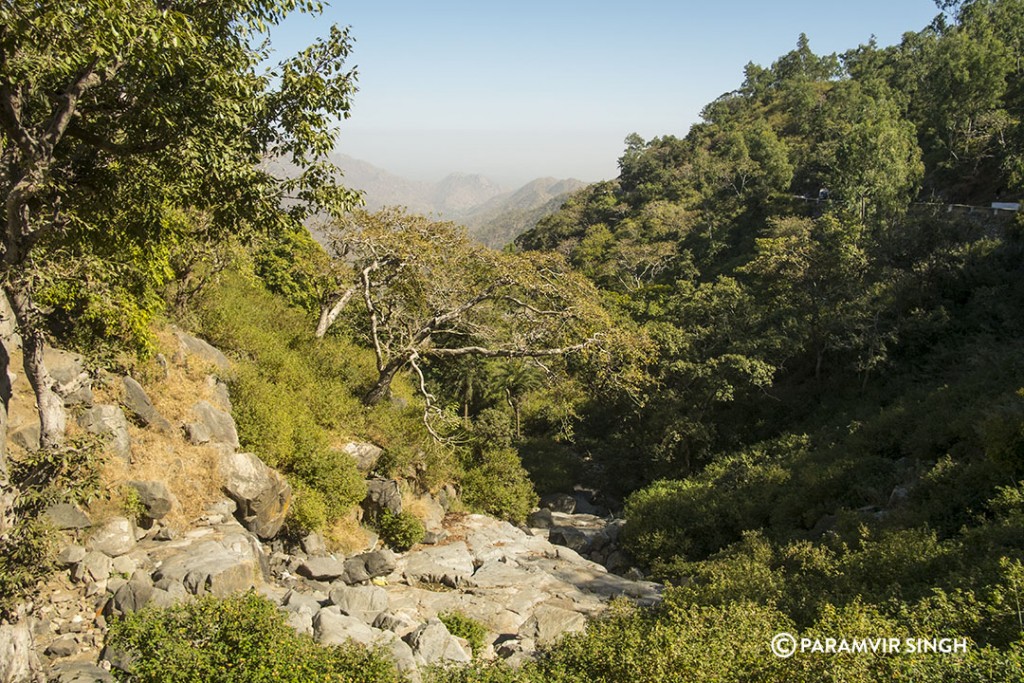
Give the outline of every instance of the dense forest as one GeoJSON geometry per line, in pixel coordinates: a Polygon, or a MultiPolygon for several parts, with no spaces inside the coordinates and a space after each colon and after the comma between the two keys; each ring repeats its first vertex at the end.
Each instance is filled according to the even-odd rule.
{"type": "Polygon", "coordinates": [[[6,204],[2,283],[22,338],[24,365],[41,417],[40,452],[22,461],[0,452],[0,586],[4,603],[25,596],[53,561],[38,511],[58,496],[97,496],[72,486],[94,455],[88,442],[67,436],[42,351],[51,344],[83,351],[98,368],[153,372],[160,327],[174,321],[197,330],[237,359],[231,386],[240,439],[287,475],[296,493],[288,533],[331,532],[366,493],[353,467],[328,447],[340,433],[371,439],[386,451],[379,470],[414,478],[427,490],[454,484],[467,508],[522,523],[541,495],[586,488],[625,519],[624,546],[642,573],[668,585],[662,605],[648,610],[623,605],[516,671],[499,664],[433,672],[436,681],[1024,681],[1024,212],[991,207],[1024,200],[1024,0],[940,1],[935,22],[887,48],[869,42],[842,54],[816,55],[807,36],[769,66],[747,65],[741,85],[708,104],[686,137],[626,138],[617,179],[588,186],[500,252],[472,242],[463,229],[397,210],[365,213],[327,159],[355,89],[348,32],[340,29],[265,74],[266,47],[251,48],[266,26],[316,4],[288,2],[173,3],[177,9],[128,0],[54,9],[19,1],[0,8],[0,151],[6,204]],[[774,658],[767,644],[782,631],[821,637],[954,637],[970,639],[966,654],[774,658]],[[297,174],[276,178],[261,161],[281,159],[297,174]]]}

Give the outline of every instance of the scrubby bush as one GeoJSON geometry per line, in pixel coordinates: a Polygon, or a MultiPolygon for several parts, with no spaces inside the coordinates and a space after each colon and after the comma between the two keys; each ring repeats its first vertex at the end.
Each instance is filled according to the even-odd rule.
{"type": "Polygon", "coordinates": [[[306,683],[310,681],[331,681],[339,683],[397,683],[401,680],[394,666],[383,653],[367,650],[355,644],[323,647],[307,635],[297,633],[285,623],[284,616],[266,599],[251,592],[224,599],[207,596],[168,608],[147,608],[112,623],[107,636],[107,645],[131,662],[131,673],[115,672],[120,680],[140,683],[178,681],[202,681],[206,683],[251,683],[255,681],[306,683]]]}
{"type": "Polygon", "coordinates": [[[376,521],[376,526],[381,538],[388,546],[397,551],[405,551],[421,541],[426,533],[423,523],[414,515],[405,511],[397,514],[385,509],[376,521]]]}
{"type": "Polygon", "coordinates": [[[483,649],[487,630],[484,625],[461,612],[454,611],[439,614],[438,617],[452,635],[462,638],[468,641],[474,657],[478,656],[483,649]]]}
{"type": "Polygon", "coordinates": [[[320,493],[324,501],[328,520],[338,519],[349,509],[360,502],[366,496],[366,485],[352,458],[346,454],[338,451],[325,450],[312,453],[295,461],[292,465],[292,471],[320,493]]]}
{"type": "Polygon", "coordinates": [[[523,467],[516,451],[509,448],[484,451],[478,460],[469,467],[462,480],[462,497],[466,504],[472,509],[514,522],[522,522],[537,503],[538,499],[526,471],[523,467]]]}
{"type": "Polygon", "coordinates": [[[292,498],[286,521],[287,528],[293,535],[301,537],[313,532],[320,532],[326,527],[328,519],[327,506],[322,495],[319,491],[304,484],[301,479],[294,478],[290,480],[292,487],[292,498]]]}

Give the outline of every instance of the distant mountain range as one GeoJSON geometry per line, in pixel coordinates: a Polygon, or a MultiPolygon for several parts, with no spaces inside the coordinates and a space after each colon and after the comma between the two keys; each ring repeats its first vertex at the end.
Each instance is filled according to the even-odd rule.
{"type": "Polygon", "coordinates": [[[499,248],[509,243],[522,233],[532,228],[543,217],[557,210],[570,194],[587,184],[575,179],[539,178],[513,191],[508,191],[482,175],[454,173],[437,182],[414,181],[395,175],[366,162],[336,153],[332,159],[344,172],[344,185],[363,191],[368,210],[376,210],[386,206],[403,206],[415,213],[433,215],[465,225],[471,236],[489,246],[499,248]]]}

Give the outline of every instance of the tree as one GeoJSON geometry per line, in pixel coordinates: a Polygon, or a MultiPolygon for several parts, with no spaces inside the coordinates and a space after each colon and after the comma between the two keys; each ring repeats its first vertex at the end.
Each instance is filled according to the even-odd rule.
{"type": "Polygon", "coordinates": [[[335,121],[347,116],[355,74],[343,68],[350,45],[347,31],[333,27],[329,36],[265,73],[259,66],[269,55],[269,42],[258,43],[260,34],[294,10],[317,12],[321,5],[313,0],[234,0],[212,3],[196,0],[162,3],[134,0],[47,3],[13,0],[0,4],[0,187],[5,203],[0,279],[23,339],[25,373],[37,397],[43,448],[58,446],[64,435],[64,411],[42,358],[48,321],[65,303],[56,292],[67,291],[82,299],[112,291],[115,300],[140,307],[173,273],[170,263],[174,245],[190,238],[191,221],[174,220],[185,210],[204,216],[204,239],[278,230],[294,224],[315,209],[339,214],[358,198],[338,184],[338,175],[327,159],[336,139],[335,121]],[[292,179],[280,179],[258,165],[266,156],[285,159],[300,170],[292,179]],[[280,207],[287,197],[293,201],[287,212],[280,207]],[[81,284],[85,273],[92,277],[86,289],[81,284]]]}
{"type": "Polygon", "coordinates": [[[494,251],[470,241],[463,230],[452,224],[435,222],[394,209],[374,214],[358,213],[337,228],[348,242],[364,305],[362,328],[376,354],[378,378],[363,400],[373,406],[385,397],[396,374],[406,366],[413,368],[429,407],[433,397],[427,389],[422,364],[472,356],[487,358],[536,358],[580,353],[595,345],[609,321],[600,306],[596,289],[555,254],[515,254],[494,251]]]}

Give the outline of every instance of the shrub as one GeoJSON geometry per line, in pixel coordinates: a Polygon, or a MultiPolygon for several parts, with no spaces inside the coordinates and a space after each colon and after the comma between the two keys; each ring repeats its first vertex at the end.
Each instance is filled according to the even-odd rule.
{"type": "Polygon", "coordinates": [[[326,527],[328,519],[327,506],[320,492],[307,486],[300,479],[292,478],[290,482],[292,486],[292,499],[286,522],[289,532],[301,537],[313,532],[320,532],[326,527]]]}
{"type": "Polygon", "coordinates": [[[470,508],[513,522],[523,522],[528,514],[536,505],[538,498],[516,451],[509,448],[485,451],[477,463],[467,471],[462,480],[462,491],[463,499],[470,508]]]}
{"type": "Polygon", "coordinates": [[[352,458],[346,454],[338,451],[324,450],[311,453],[295,461],[292,465],[292,471],[309,486],[316,489],[322,496],[328,521],[333,521],[344,515],[346,511],[363,499],[366,494],[366,485],[352,458]]]}
{"type": "Polygon", "coordinates": [[[131,661],[131,674],[117,672],[118,678],[143,683],[173,681],[203,681],[209,683],[249,683],[255,681],[272,681],[284,683],[305,683],[312,680],[359,683],[396,683],[401,680],[392,663],[381,653],[353,645],[321,647],[308,635],[298,634],[285,623],[284,616],[266,599],[250,592],[224,599],[207,596],[165,609],[147,608],[112,623],[107,636],[107,645],[131,661]]]}
{"type": "Polygon", "coordinates": [[[381,538],[388,546],[397,551],[405,551],[421,541],[425,534],[425,529],[421,521],[410,513],[404,511],[397,515],[386,509],[377,520],[377,529],[381,538]]]}
{"type": "Polygon", "coordinates": [[[438,618],[444,623],[450,633],[455,636],[467,640],[471,648],[473,656],[477,657],[483,649],[487,629],[479,622],[458,611],[439,613],[438,618]]]}

